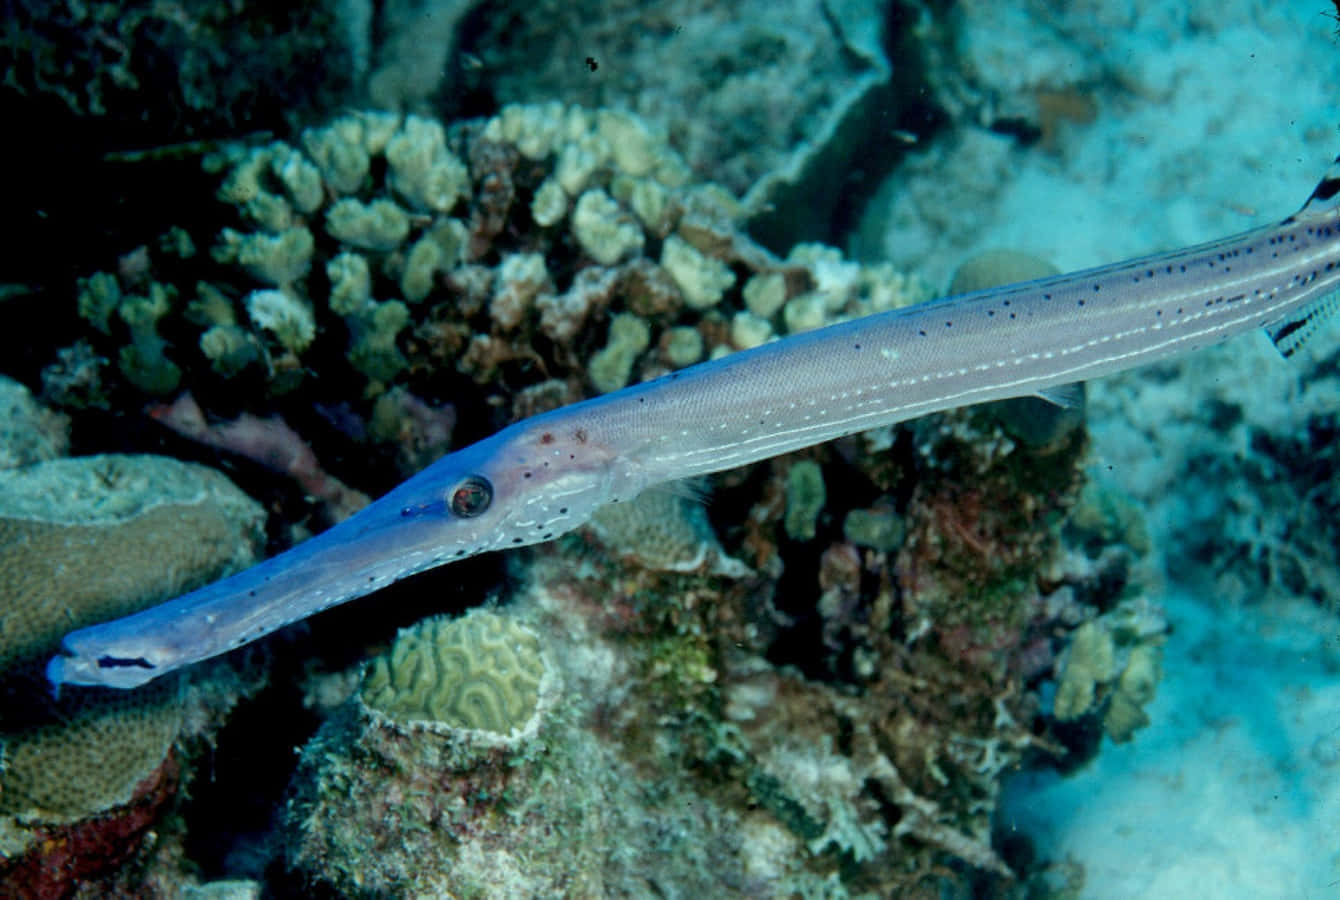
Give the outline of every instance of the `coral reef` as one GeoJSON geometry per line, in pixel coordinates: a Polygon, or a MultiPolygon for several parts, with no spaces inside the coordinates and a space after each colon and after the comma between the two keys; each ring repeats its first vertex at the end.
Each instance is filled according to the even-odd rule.
{"type": "MultiPolygon", "coordinates": [[[[342,893],[368,897],[402,882],[424,892],[497,888],[544,892],[594,884],[617,894],[651,878],[664,892],[815,893],[823,884],[877,895],[946,887],[949,859],[1005,880],[1011,871],[991,840],[992,817],[1003,776],[1030,754],[1066,754],[1044,701],[1053,674],[1063,682],[1096,627],[1122,644],[1083,714],[1102,720],[1114,738],[1127,737],[1149,695],[1165,623],[1133,590],[1130,554],[1090,559],[1091,531],[1062,529],[1079,496],[1085,435],[1073,430],[1061,444],[1040,448],[1012,441],[989,411],[977,410],[870,435],[724,477],[722,504],[755,497],[747,514],[732,516],[727,546],[740,547],[757,567],[711,565],[724,551],[697,505],[664,491],[601,512],[589,530],[513,557],[517,585],[498,614],[533,623],[565,686],[533,744],[508,748],[506,757],[462,753],[457,745],[396,737],[355,709],[339,713],[306,749],[297,798],[288,810],[289,861],[342,893]],[[829,491],[820,517],[813,502],[804,516],[791,515],[787,484],[798,467],[811,480],[852,484],[851,468],[884,491],[829,491]],[[352,805],[351,797],[386,797],[369,809],[352,805]],[[777,544],[813,549],[778,556],[777,544]]],[[[1110,514],[1098,509],[1082,518],[1092,527],[1113,528],[1110,514]]],[[[380,661],[372,677],[388,682],[380,661]]]]}
{"type": "MultiPolygon", "coordinates": [[[[5,771],[0,776],[0,812],[16,821],[49,825],[75,822],[130,803],[144,782],[161,766],[182,725],[180,678],[172,677],[144,692],[76,691],[52,703],[58,714],[33,724],[18,716],[19,728],[11,711],[0,739],[5,771]]],[[[12,825],[5,836],[12,839],[12,825]]]]}
{"type": "Polygon", "coordinates": [[[1052,712],[1059,721],[1070,721],[1100,710],[1103,729],[1118,743],[1130,740],[1136,730],[1149,724],[1143,708],[1153,697],[1160,674],[1160,649],[1168,627],[1160,611],[1141,601],[1121,603],[1112,610],[1078,628],[1057,664],[1058,681],[1052,712]]]}
{"type": "MultiPolygon", "coordinates": [[[[650,878],[668,891],[821,892],[828,885],[883,894],[944,885],[947,860],[999,879],[1010,874],[990,835],[1001,775],[1031,752],[1063,753],[1044,697],[1076,628],[1110,614],[1130,585],[1130,560],[1063,552],[1062,527],[1079,494],[1085,434],[1076,416],[1033,442],[980,409],[879,431],[722,476],[717,497],[725,518],[665,491],[601,513],[589,529],[526,555],[504,609],[410,628],[306,747],[283,828],[290,865],[346,894],[485,890],[498,883],[540,895],[595,885],[632,894],[650,878]],[[486,692],[494,701],[461,718],[460,679],[490,671],[534,676],[540,647],[563,691],[486,692]],[[677,810],[674,840],[646,824],[651,803],[677,810]],[[652,872],[636,859],[664,859],[671,849],[681,864],[652,872]]],[[[442,125],[428,118],[357,112],[308,130],[298,142],[229,148],[214,159],[224,204],[205,278],[164,264],[159,250],[85,284],[89,344],[111,356],[152,343],[191,395],[153,414],[291,474],[335,484],[288,421],[308,406],[350,441],[401,448],[421,435],[443,448],[460,421],[477,431],[787,334],[925,299],[930,290],[887,266],[859,266],[826,245],[800,244],[778,258],[743,234],[744,208],[719,185],[697,183],[657,126],[625,113],[550,104],[506,107],[490,120],[442,125]],[[156,285],[168,309],[138,333],[120,313],[125,297],[152,297],[156,285]]],[[[1102,717],[1115,737],[1138,725],[1157,669],[1151,636],[1094,683],[1080,719],[1102,717]]],[[[77,384],[72,372],[51,369],[52,382],[77,384]]]]}

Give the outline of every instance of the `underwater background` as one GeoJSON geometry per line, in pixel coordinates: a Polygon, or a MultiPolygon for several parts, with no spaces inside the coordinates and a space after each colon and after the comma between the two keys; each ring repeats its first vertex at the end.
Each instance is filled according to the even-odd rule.
{"type": "Polygon", "coordinates": [[[343,519],[438,457],[529,416],[808,329],[941,296],[1189,245],[1280,220],[1299,207],[1340,150],[1338,7],[1322,2],[701,2],[500,3],[424,0],[15,2],[0,29],[8,222],[0,298],[0,897],[1172,897],[1322,897],[1340,893],[1340,333],[1333,321],[1286,362],[1262,334],[1087,384],[1080,410],[1024,399],[928,416],[646,495],[551,543],[474,558],[419,575],[136,691],[47,687],[42,669],[66,632],[150,607],[292,546],[343,519]]]}

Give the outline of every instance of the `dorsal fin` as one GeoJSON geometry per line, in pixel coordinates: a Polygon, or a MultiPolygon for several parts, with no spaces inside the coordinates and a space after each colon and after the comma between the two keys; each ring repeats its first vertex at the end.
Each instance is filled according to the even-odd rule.
{"type": "Polygon", "coordinates": [[[1328,216],[1334,217],[1340,207],[1340,155],[1333,162],[1299,211],[1282,223],[1287,224],[1300,220],[1328,216]]]}

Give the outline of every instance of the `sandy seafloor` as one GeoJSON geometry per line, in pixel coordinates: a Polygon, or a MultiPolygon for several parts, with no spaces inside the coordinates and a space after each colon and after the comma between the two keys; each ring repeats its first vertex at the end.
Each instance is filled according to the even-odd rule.
{"type": "MultiPolygon", "coordinates": [[[[1041,857],[1081,864],[1088,897],[1340,897],[1340,618],[1311,601],[1286,595],[1226,600],[1213,584],[1179,579],[1182,530],[1243,485],[1227,475],[1220,496],[1207,496],[1204,481],[1184,477],[1207,443],[1232,441],[1197,423],[1197,411],[1214,397],[1237,403],[1247,421],[1280,433],[1316,413],[1335,412],[1339,328],[1333,322],[1300,359],[1284,362],[1261,335],[1183,359],[1172,382],[1135,371],[1090,385],[1094,469],[1144,505],[1165,585],[1159,597],[1173,626],[1151,725],[1126,746],[1106,742],[1095,760],[1071,776],[1027,774],[1008,786],[1000,822],[1031,836],[1041,857]],[[1298,385],[1319,366],[1326,368],[1306,391],[1298,385]]],[[[1292,2],[1148,5],[1102,39],[1050,24],[1034,32],[1034,58],[1010,72],[1009,47],[1027,39],[995,29],[984,7],[981,28],[965,45],[966,57],[1001,67],[1002,80],[1075,64],[1088,64],[1124,88],[1099,99],[1094,122],[1064,131],[1054,147],[1023,154],[987,131],[954,136],[908,163],[885,189],[895,212],[872,240],[870,228],[855,243],[860,252],[885,254],[942,282],[960,259],[978,249],[1010,247],[1029,251],[1069,270],[1218,237],[1284,217],[1297,208],[1340,148],[1340,46],[1326,4],[1292,2]],[[958,229],[919,224],[919,208],[936,197],[972,210],[972,222],[958,229]],[[1195,16],[1216,16],[1217,28],[1194,27],[1195,16]]],[[[1265,508],[1264,517],[1292,512],[1265,508]]]]}

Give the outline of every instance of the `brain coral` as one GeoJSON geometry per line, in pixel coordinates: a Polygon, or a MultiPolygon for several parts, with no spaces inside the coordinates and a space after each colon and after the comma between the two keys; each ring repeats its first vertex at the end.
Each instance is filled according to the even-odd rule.
{"type": "Polygon", "coordinates": [[[438,617],[427,619],[400,632],[389,653],[375,659],[367,671],[362,689],[362,701],[368,707],[402,722],[433,723],[451,728],[483,731],[512,736],[526,730],[535,720],[548,670],[536,632],[507,616],[487,611],[476,611],[459,618],[438,617]]]}

